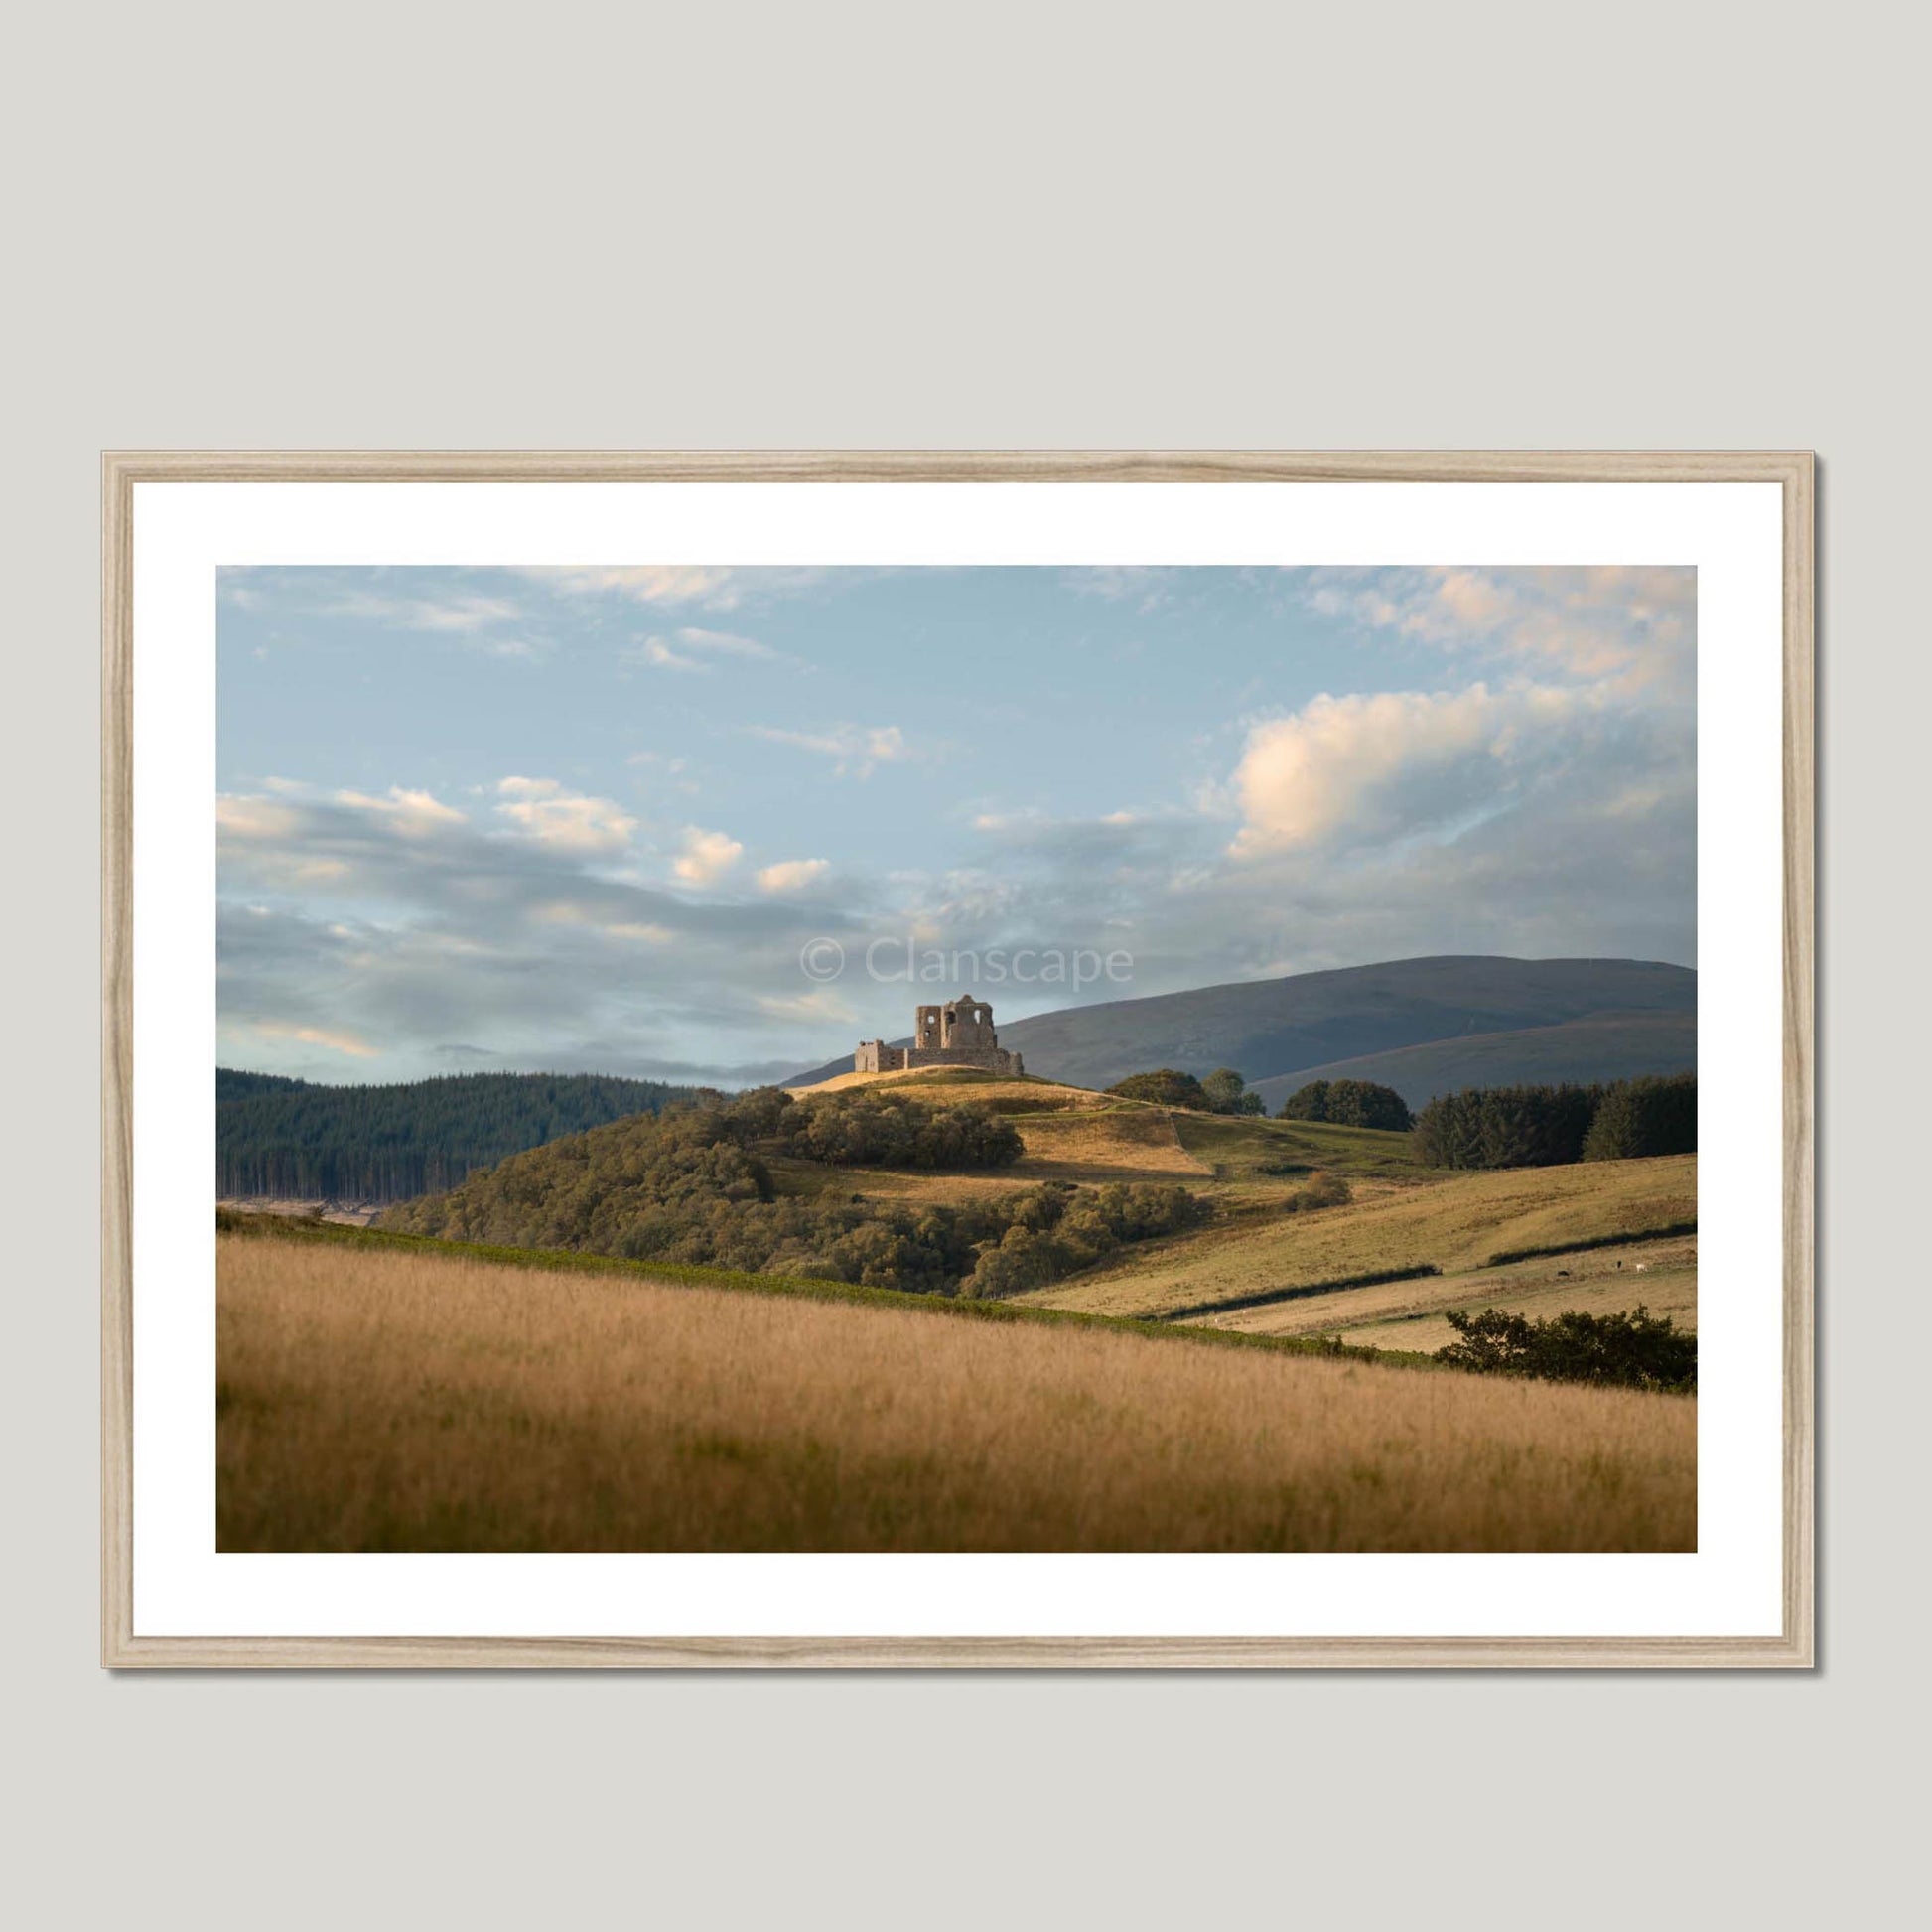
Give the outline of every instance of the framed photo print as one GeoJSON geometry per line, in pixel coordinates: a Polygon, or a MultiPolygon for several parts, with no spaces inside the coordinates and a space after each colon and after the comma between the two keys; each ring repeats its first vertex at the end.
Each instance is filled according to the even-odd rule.
{"type": "Polygon", "coordinates": [[[104,1661],[111,1666],[1807,1666],[1812,1627],[1812,459],[1801,454],[158,454],[105,458],[104,1661]]]}

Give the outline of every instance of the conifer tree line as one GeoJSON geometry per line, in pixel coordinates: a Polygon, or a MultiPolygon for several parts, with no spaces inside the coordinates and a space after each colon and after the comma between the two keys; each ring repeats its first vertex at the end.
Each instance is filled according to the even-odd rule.
{"type": "Polygon", "coordinates": [[[1418,1115],[1412,1136],[1416,1158],[1426,1166],[1464,1169],[1521,1168],[1695,1152],[1697,1148],[1697,1080],[1694,1072],[1668,1076],[1648,1076],[1597,1085],[1530,1085],[1468,1090],[1432,1099],[1418,1115]]]}
{"type": "Polygon", "coordinates": [[[222,1068],[216,1074],[216,1195],[394,1201],[459,1184],[468,1173],[536,1146],[628,1116],[657,1113],[669,1102],[697,1094],[692,1087],[607,1076],[492,1073],[444,1076],[406,1084],[339,1087],[222,1068]]]}

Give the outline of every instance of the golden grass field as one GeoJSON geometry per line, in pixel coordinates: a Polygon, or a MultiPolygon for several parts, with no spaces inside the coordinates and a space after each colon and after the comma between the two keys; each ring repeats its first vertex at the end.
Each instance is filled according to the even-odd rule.
{"type": "Polygon", "coordinates": [[[1396,1368],[1163,1335],[970,1318],[938,1309],[861,1307],[262,1234],[218,1239],[218,1543],[220,1550],[1427,1551],[1689,1550],[1695,1547],[1696,1407],[1684,1398],[1396,1368]]]}

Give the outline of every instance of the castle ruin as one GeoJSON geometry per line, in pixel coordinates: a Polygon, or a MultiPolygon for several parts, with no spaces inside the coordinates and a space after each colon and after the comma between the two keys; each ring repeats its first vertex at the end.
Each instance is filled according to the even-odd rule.
{"type": "Polygon", "coordinates": [[[913,1042],[908,1048],[894,1047],[878,1039],[860,1042],[854,1054],[855,1072],[876,1073],[922,1067],[968,1066],[1015,1078],[1025,1073],[1022,1055],[999,1047],[990,1004],[965,995],[943,1004],[918,1006],[913,1042]]]}

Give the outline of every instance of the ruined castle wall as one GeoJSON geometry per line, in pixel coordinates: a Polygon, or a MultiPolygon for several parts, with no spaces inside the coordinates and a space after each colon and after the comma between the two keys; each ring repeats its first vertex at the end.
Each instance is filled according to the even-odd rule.
{"type": "Polygon", "coordinates": [[[1003,1074],[1014,1075],[1022,1070],[1019,1056],[1005,1049],[982,1046],[949,1046],[936,1048],[914,1048],[903,1051],[899,1056],[900,1064],[911,1067],[968,1066],[1003,1074]]]}
{"type": "Polygon", "coordinates": [[[878,1073],[919,1067],[968,1066],[1014,1078],[1025,1072],[1021,1055],[998,1047],[989,1004],[964,999],[944,1006],[920,1006],[916,1011],[914,1044],[908,1048],[892,1047],[879,1040],[861,1041],[854,1052],[854,1068],[859,1073],[878,1073]]]}

